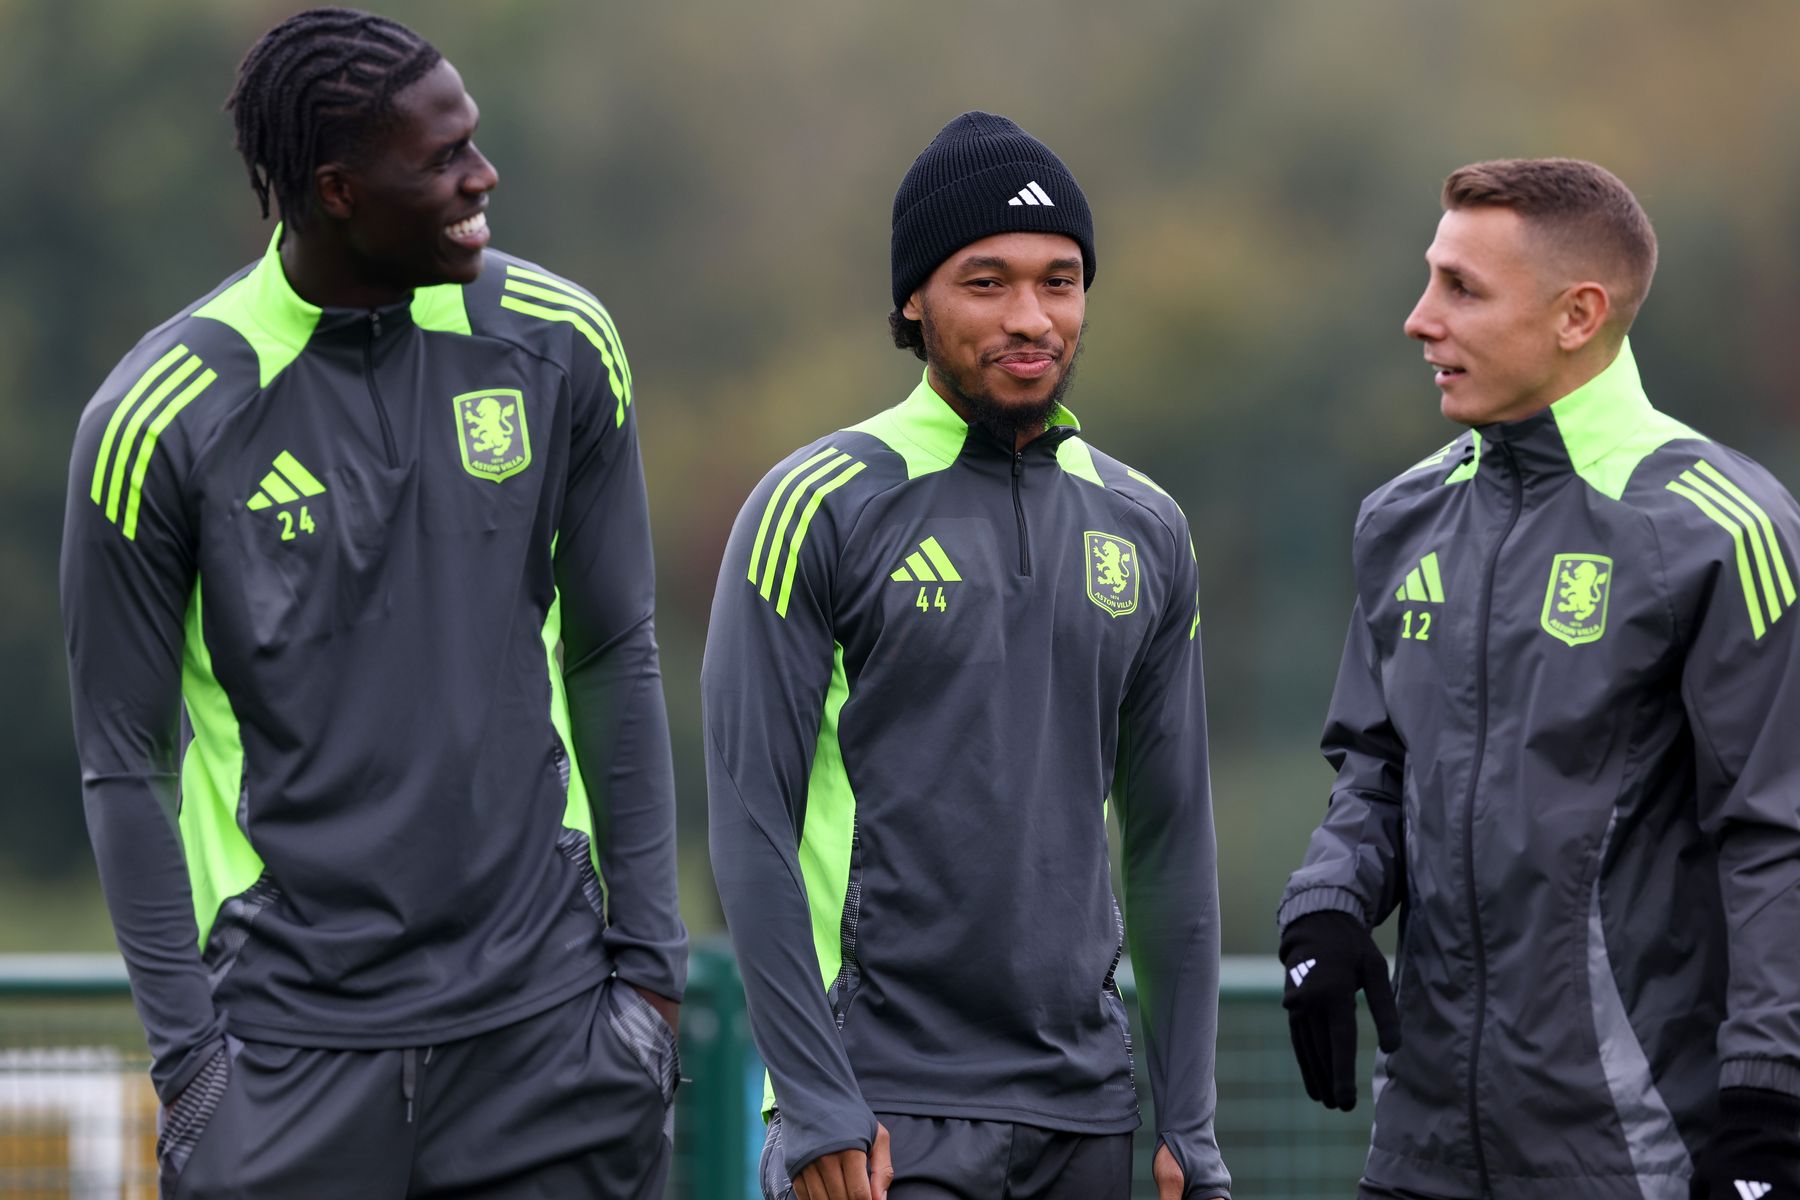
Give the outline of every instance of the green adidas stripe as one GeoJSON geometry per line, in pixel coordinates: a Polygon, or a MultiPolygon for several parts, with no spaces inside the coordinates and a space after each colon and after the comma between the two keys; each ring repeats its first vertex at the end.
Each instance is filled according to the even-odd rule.
{"type": "Polygon", "coordinates": [[[126,417],[153,381],[178,359],[187,354],[186,345],[177,345],[163,356],[140,376],[113,412],[106,427],[95,464],[90,493],[93,503],[100,504],[102,500],[106,466],[118,432],[126,417]]]}
{"type": "Polygon", "coordinates": [[[1753,518],[1736,504],[1729,496],[1690,470],[1682,472],[1681,481],[1710,500],[1743,530],[1754,562],[1755,574],[1760,581],[1767,612],[1772,622],[1781,612],[1781,603],[1761,533],[1753,518]]]}
{"type": "MultiPolygon", "coordinates": [[[[590,342],[599,353],[606,370],[610,389],[616,400],[615,425],[623,425],[625,409],[630,402],[630,392],[610,347],[603,336],[582,313],[567,308],[548,308],[507,295],[502,297],[500,304],[504,308],[541,319],[571,324],[590,342]]],[[[529,286],[508,280],[505,286],[510,291],[529,286]]]]}
{"type": "Polygon", "coordinates": [[[1436,603],[1444,603],[1444,597],[1437,555],[1435,551],[1428,554],[1421,561],[1421,568],[1423,572],[1429,601],[1436,603]]]}
{"type": "Polygon", "coordinates": [[[907,555],[905,561],[911,572],[911,579],[921,582],[936,582],[939,578],[919,552],[915,551],[907,555]]]}
{"type": "Polygon", "coordinates": [[[174,390],[201,366],[200,358],[190,354],[137,403],[125,423],[114,451],[112,466],[105,494],[105,510],[108,521],[117,522],[127,474],[127,465],[139,433],[150,414],[158,409],[174,390]]]}
{"type": "Polygon", "coordinates": [[[803,471],[829,456],[838,452],[832,446],[826,448],[795,466],[781,479],[765,507],[752,548],[747,575],[748,581],[754,585],[758,579],[758,564],[761,560],[767,532],[774,514],[789,484],[803,471]]]}
{"type": "MultiPolygon", "coordinates": [[[[1754,636],[1758,640],[1767,632],[1763,616],[1757,601],[1757,591],[1751,572],[1749,557],[1746,552],[1743,530],[1710,503],[1708,499],[1679,480],[1671,480],[1666,485],[1667,490],[1684,497],[1697,506],[1701,512],[1725,529],[1733,538],[1737,566],[1754,636]]],[[[1692,473],[1684,472],[1684,478],[1692,473]]]]}
{"type": "Polygon", "coordinates": [[[310,497],[324,493],[327,488],[315,477],[289,452],[284,450],[273,459],[274,467],[284,475],[302,495],[310,497]]]}
{"type": "Polygon", "coordinates": [[[1786,604],[1793,605],[1797,599],[1795,586],[1789,573],[1779,541],[1766,511],[1708,461],[1701,459],[1696,462],[1696,468],[1720,488],[1731,495],[1743,509],[1754,515],[1766,542],[1786,604]]]}
{"type": "Polygon", "coordinates": [[[935,569],[939,578],[945,582],[961,582],[962,578],[934,536],[925,538],[920,547],[935,569]]]}
{"type": "Polygon", "coordinates": [[[855,462],[840,474],[814,491],[796,527],[790,547],[780,598],[776,607],[777,614],[785,619],[790,598],[798,560],[810,522],[826,495],[847,483],[867,467],[865,463],[855,462]]]}
{"type": "Polygon", "coordinates": [[[161,411],[149,428],[137,456],[130,478],[130,490],[123,528],[126,540],[135,540],[141,501],[142,488],[154,450],[161,434],[178,414],[217,378],[216,373],[208,368],[161,411]]]}
{"type": "Polygon", "coordinates": [[[759,588],[761,596],[766,600],[772,598],[784,537],[799,505],[801,497],[814,484],[826,475],[851,461],[849,454],[839,453],[802,478],[789,494],[774,528],[759,588]]]}
{"type": "Polygon", "coordinates": [[[628,389],[633,379],[628,360],[623,353],[623,343],[609,312],[590,295],[575,285],[553,276],[514,265],[508,265],[508,274],[510,278],[532,281],[553,290],[564,302],[573,303],[589,315],[610,337],[619,363],[623,369],[628,389]]]}

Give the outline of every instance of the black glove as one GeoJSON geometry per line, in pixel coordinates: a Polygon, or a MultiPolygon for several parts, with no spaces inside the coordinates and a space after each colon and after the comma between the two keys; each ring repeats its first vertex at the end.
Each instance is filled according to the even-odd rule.
{"type": "Polygon", "coordinates": [[[1351,1111],[1356,1105],[1356,991],[1365,990],[1382,1051],[1393,1054],[1401,1044],[1399,1019],[1388,975],[1387,962],[1361,920],[1343,911],[1322,911],[1300,917],[1288,925],[1282,935],[1279,954],[1287,973],[1282,1004],[1289,1012],[1290,1035],[1308,1096],[1330,1108],[1351,1111]]]}
{"type": "Polygon", "coordinates": [[[1800,1200],[1800,1098],[1754,1088],[1721,1088],[1719,1124],[1696,1160],[1696,1175],[1690,1191],[1691,1200],[1800,1200]]]}

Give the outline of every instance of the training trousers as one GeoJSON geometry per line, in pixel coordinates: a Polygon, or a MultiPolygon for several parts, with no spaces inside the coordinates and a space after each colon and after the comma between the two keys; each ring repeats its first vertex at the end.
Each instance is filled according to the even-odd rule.
{"type": "Polygon", "coordinates": [[[355,1197],[359,1200],[565,1200],[581,1197],[660,1199],[671,1162],[672,1101],[679,1069],[673,1034],[648,1002],[627,984],[612,980],[536,1016],[478,1036],[437,1046],[371,1051],[302,1048],[233,1040],[165,1113],[159,1155],[165,1200],[318,1200],[322,1197],[355,1197]]]}
{"type": "Polygon", "coordinates": [[[1441,1197],[1405,1189],[1391,1188],[1370,1182],[1365,1179],[1361,1182],[1357,1195],[1358,1200],[1452,1200],[1448,1197],[1441,1197]]]}
{"type": "MultiPolygon", "coordinates": [[[[1016,1123],[876,1113],[879,1122],[888,1129],[895,1175],[888,1200],[1128,1200],[1132,1188],[1132,1135],[1099,1135],[1065,1132],[1016,1123]]],[[[780,1115],[771,1119],[762,1156],[761,1181],[765,1200],[789,1200],[794,1196],[781,1143],[780,1115]]]]}

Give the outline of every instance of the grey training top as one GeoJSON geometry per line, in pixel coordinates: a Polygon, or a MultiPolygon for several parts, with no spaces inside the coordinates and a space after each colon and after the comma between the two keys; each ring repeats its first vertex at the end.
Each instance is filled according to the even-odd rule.
{"type": "Polygon", "coordinates": [[[1101,1134],[1137,1126],[1127,1017],[1113,978],[1124,938],[1109,876],[1104,804],[1110,792],[1123,832],[1125,920],[1141,996],[1159,1134],[1196,1187],[1229,1185],[1212,1133],[1219,930],[1194,553],[1180,508],[1149,479],[1089,447],[1066,411],[1021,453],[966,425],[924,382],[899,406],[797,451],[765,477],[739,514],[721,567],[703,673],[713,868],[745,979],[753,1031],[771,1074],[791,1174],[822,1153],[870,1145],[877,1111],[1008,1121],[1101,1134]]]}
{"type": "Polygon", "coordinates": [[[652,622],[653,568],[629,370],[610,318],[589,293],[537,267],[494,252],[475,284],[420,289],[409,303],[371,311],[318,310],[290,290],[273,241],[265,257],[147,336],[108,378],[83,415],[73,452],[62,561],[62,593],[87,817],[101,876],[165,1100],[180,1090],[230,1031],[257,1040],[322,1047],[418,1046],[468,1036],[541,1011],[611,973],[674,998],[683,988],[686,937],[676,909],[672,766],[652,622]]]}
{"type": "Polygon", "coordinates": [[[1403,1046],[1382,1065],[1369,1177],[1390,1187],[1499,1200],[1684,1200],[1694,1153],[1710,1134],[1719,1086],[1749,1086],[1800,1095],[1800,623],[1795,613],[1800,509],[1762,467],[1651,408],[1627,345],[1606,372],[1536,416],[1470,431],[1370,496],[1354,535],[1358,598],[1323,744],[1338,774],[1329,809],[1281,906],[1281,921],[1331,908],[1376,924],[1400,907],[1398,994],[1403,1046]]]}

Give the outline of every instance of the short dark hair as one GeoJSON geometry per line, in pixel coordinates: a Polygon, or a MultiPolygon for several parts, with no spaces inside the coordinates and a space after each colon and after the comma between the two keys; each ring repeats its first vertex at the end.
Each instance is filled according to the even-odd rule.
{"type": "Polygon", "coordinates": [[[312,218],[313,172],[321,163],[355,155],[392,116],[395,96],[442,61],[442,53],[414,32],[391,19],[349,9],[327,7],[303,11],[279,23],[253,45],[241,63],[226,107],[234,117],[237,150],[244,160],[264,217],[269,217],[272,193],[285,222],[304,226],[312,218]]]}
{"type": "Polygon", "coordinates": [[[906,318],[901,310],[897,308],[890,312],[888,319],[890,332],[896,347],[903,350],[910,350],[922,361],[926,360],[925,342],[921,322],[906,318]]]}
{"type": "Polygon", "coordinates": [[[1442,188],[1442,206],[1447,210],[1484,207],[1509,208],[1550,238],[1558,248],[1617,283],[1620,291],[1613,296],[1620,332],[1628,328],[1649,291],[1657,263],[1657,241],[1649,219],[1631,190],[1611,172],[1589,161],[1564,158],[1494,160],[1466,165],[1449,174],[1442,188]]]}

